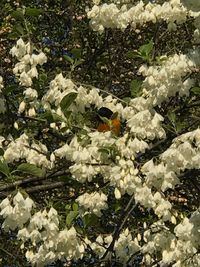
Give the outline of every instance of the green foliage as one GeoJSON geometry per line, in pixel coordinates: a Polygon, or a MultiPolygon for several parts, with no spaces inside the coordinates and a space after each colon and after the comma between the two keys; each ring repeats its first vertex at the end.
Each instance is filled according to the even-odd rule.
{"type": "Polygon", "coordinates": [[[79,208],[77,203],[74,202],[72,205],[66,205],[65,209],[67,210],[66,223],[67,226],[70,227],[78,216],[79,214],[78,208],[79,208]]]}
{"type": "Polygon", "coordinates": [[[75,63],[74,62],[74,61],[70,56],[66,55],[64,55],[63,58],[69,62],[71,64],[75,63]]]}
{"type": "Polygon", "coordinates": [[[39,8],[32,8],[29,7],[25,8],[25,15],[28,17],[37,17],[43,13],[45,11],[43,9],[39,8]]]}
{"type": "Polygon", "coordinates": [[[147,44],[141,45],[138,50],[132,51],[131,50],[126,53],[126,56],[130,59],[140,58],[141,59],[146,62],[151,63],[152,59],[152,54],[154,46],[154,44],[152,40],[150,40],[147,44]]]}
{"type": "Polygon", "coordinates": [[[192,89],[191,87],[191,92],[192,92],[196,95],[200,95],[200,87],[193,87],[192,89]]]}
{"type": "Polygon", "coordinates": [[[75,59],[81,59],[82,55],[82,49],[80,48],[73,48],[71,51],[71,52],[73,55],[75,59]]]}
{"type": "Polygon", "coordinates": [[[7,163],[4,161],[0,160],[0,173],[4,174],[7,178],[11,178],[11,175],[10,170],[7,163]]]}
{"type": "Polygon", "coordinates": [[[149,43],[143,45],[139,47],[139,51],[138,53],[142,59],[143,59],[149,62],[151,61],[151,57],[153,49],[154,44],[152,40],[150,40],[149,43]]]}
{"type": "Polygon", "coordinates": [[[60,104],[62,111],[65,115],[67,117],[69,116],[68,109],[73,102],[74,102],[77,97],[77,93],[73,92],[72,92],[68,94],[61,100],[60,104]]]}
{"type": "Polygon", "coordinates": [[[41,177],[43,177],[45,174],[44,170],[43,170],[40,168],[32,164],[27,163],[23,163],[18,166],[16,171],[23,172],[21,173],[26,173],[30,175],[41,177]]]}
{"type": "Polygon", "coordinates": [[[24,21],[24,14],[23,9],[19,8],[18,9],[12,12],[11,15],[15,20],[20,21],[24,21]]]}
{"type": "Polygon", "coordinates": [[[131,95],[132,98],[140,96],[141,90],[142,81],[136,80],[132,80],[130,85],[131,95]]]}
{"type": "Polygon", "coordinates": [[[72,225],[73,222],[77,217],[79,213],[78,211],[71,211],[67,214],[66,219],[66,224],[68,227],[72,225]]]}
{"type": "Polygon", "coordinates": [[[97,227],[99,224],[99,218],[94,214],[86,214],[85,216],[84,214],[83,221],[84,228],[85,228],[93,226],[97,227]]]}

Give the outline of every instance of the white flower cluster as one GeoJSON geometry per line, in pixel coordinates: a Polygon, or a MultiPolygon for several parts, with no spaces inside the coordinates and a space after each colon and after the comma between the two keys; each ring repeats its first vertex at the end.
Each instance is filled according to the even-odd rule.
{"type": "Polygon", "coordinates": [[[46,55],[42,52],[41,52],[37,55],[32,53],[32,49],[30,43],[25,44],[23,40],[20,38],[17,42],[16,46],[13,47],[10,52],[13,56],[17,57],[19,61],[15,66],[13,70],[13,73],[17,76],[19,76],[19,80],[21,85],[26,87],[30,87],[32,84],[32,79],[38,77],[37,64],[42,65],[46,63],[47,59],[46,55]]]}
{"type": "MultiPolygon", "coordinates": [[[[51,112],[55,113],[63,119],[62,123],[60,127],[61,128],[67,127],[66,126],[65,119],[66,119],[61,109],[60,104],[61,100],[67,95],[72,92],[77,93],[77,97],[74,102],[70,105],[69,110],[69,111],[73,111],[73,113],[80,113],[78,112],[84,113],[86,107],[90,107],[91,104],[94,104],[98,106],[102,106],[102,98],[99,94],[98,90],[96,89],[89,90],[81,86],[77,86],[73,83],[71,79],[67,79],[63,77],[62,73],[56,75],[55,79],[50,82],[50,87],[46,94],[44,95],[42,99],[42,103],[43,107],[47,110],[51,110],[51,112]]],[[[53,128],[57,128],[55,124],[51,124],[52,129],[53,128]]]]}
{"type": "Polygon", "coordinates": [[[77,259],[82,258],[85,248],[84,246],[78,238],[74,226],[69,229],[66,228],[60,231],[59,228],[59,221],[57,211],[53,208],[51,208],[48,213],[45,209],[43,212],[40,211],[34,214],[30,219],[28,226],[22,229],[18,233],[18,239],[22,241],[22,248],[24,247],[26,242],[31,241],[30,250],[27,250],[26,255],[27,260],[34,266],[45,266],[58,260],[66,260],[77,259]]]}
{"type": "Polygon", "coordinates": [[[153,106],[160,105],[164,101],[171,96],[175,96],[178,91],[180,96],[187,95],[189,94],[189,89],[193,86],[194,82],[193,80],[189,78],[182,82],[182,78],[191,73],[195,66],[194,62],[186,55],[180,54],[180,55],[176,54],[164,60],[162,64],[158,66],[152,66],[148,67],[144,65],[140,67],[138,73],[146,77],[142,85],[143,89],[143,96],[148,98],[148,102],[151,102],[153,106]]]}
{"type": "Polygon", "coordinates": [[[173,143],[160,157],[163,162],[168,165],[171,170],[174,171],[179,174],[180,172],[185,170],[186,169],[198,169],[200,168],[199,164],[200,156],[200,130],[199,128],[195,130],[182,135],[176,138],[173,143]]]}
{"type": "Polygon", "coordinates": [[[60,231],[59,228],[58,212],[53,208],[51,208],[48,213],[46,210],[37,212],[32,215],[31,212],[35,204],[29,197],[24,198],[22,194],[19,191],[14,197],[11,202],[7,197],[0,204],[0,214],[5,219],[3,223],[2,228],[6,231],[18,229],[17,238],[22,241],[21,248],[28,247],[30,246],[26,253],[27,260],[34,266],[44,266],[58,260],[69,260],[82,258],[85,248],[83,244],[77,236],[76,230],[72,227],[69,229],[66,228],[60,231]]]}
{"type": "Polygon", "coordinates": [[[104,177],[105,181],[110,181],[110,185],[114,186],[115,190],[115,196],[117,199],[121,198],[121,195],[124,195],[126,192],[131,195],[135,191],[137,186],[141,184],[141,179],[137,176],[138,172],[138,171],[137,167],[136,169],[132,160],[126,160],[119,157],[117,157],[117,161],[115,165],[114,164],[106,167],[102,169],[102,174],[104,177]]]}
{"type": "Polygon", "coordinates": [[[114,248],[115,254],[116,252],[116,256],[122,264],[123,262],[125,267],[126,266],[125,263],[129,260],[131,256],[138,252],[141,248],[138,241],[138,238],[133,238],[128,228],[124,229],[126,230],[123,230],[118,239],[115,243],[114,248]]]}
{"type": "Polygon", "coordinates": [[[130,24],[134,29],[138,26],[141,26],[151,21],[151,22],[155,23],[158,21],[163,20],[167,22],[170,28],[176,29],[176,25],[175,23],[179,24],[185,22],[188,14],[188,10],[181,4],[180,0],[171,0],[168,2],[166,2],[162,5],[154,3],[149,3],[146,5],[141,1],[137,4],[129,9],[124,5],[119,9],[116,4],[107,4],[105,3],[101,5],[94,5],[92,9],[88,11],[87,15],[90,20],[90,24],[93,30],[103,32],[105,28],[116,28],[124,30],[130,24]]]}
{"type": "Polygon", "coordinates": [[[142,185],[142,187],[137,187],[135,195],[135,200],[139,202],[146,207],[152,207],[156,215],[164,220],[174,220],[173,216],[171,212],[172,206],[170,202],[164,199],[159,192],[158,192],[153,195],[151,192],[151,188],[152,186],[159,190],[165,191],[169,188],[174,189],[175,186],[180,182],[177,176],[183,171],[187,169],[199,169],[200,149],[200,131],[199,129],[182,135],[175,139],[173,143],[160,157],[160,164],[154,164],[152,160],[144,164],[141,170],[145,176],[145,184],[142,185]]]}
{"type": "MultiPolygon", "coordinates": [[[[44,109],[50,110],[63,118],[63,120],[60,127],[62,128],[66,127],[65,117],[61,109],[60,104],[61,100],[67,95],[72,92],[78,93],[75,100],[68,109],[73,112],[73,114],[81,112],[84,113],[86,108],[90,108],[93,104],[96,108],[105,107],[110,108],[113,112],[117,112],[122,119],[127,121],[127,126],[130,128],[133,135],[138,137],[141,139],[148,139],[152,140],[155,138],[161,138],[165,137],[165,130],[161,127],[161,123],[163,120],[162,116],[158,114],[153,110],[149,110],[152,104],[150,100],[145,98],[141,97],[136,98],[131,101],[129,106],[124,107],[118,100],[110,95],[104,98],[100,94],[99,90],[95,88],[89,90],[81,86],[78,87],[69,79],[64,78],[62,74],[58,74],[55,78],[50,84],[50,88],[47,92],[43,97],[42,102],[44,109]]],[[[56,128],[55,124],[50,125],[54,128],[56,128]]]]}
{"type": "Polygon", "coordinates": [[[120,157],[122,158],[134,160],[135,156],[140,153],[144,153],[146,149],[150,148],[149,147],[148,143],[135,137],[136,138],[133,138],[129,137],[128,132],[121,137],[118,138],[115,143],[116,146],[118,151],[120,152],[120,157]]]}
{"type": "Polygon", "coordinates": [[[18,59],[19,61],[15,66],[13,69],[13,73],[14,73],[16,77],[19,77],[19,81],[22,86],[29,87],[23,91],[24,96],[24,100],[19,104],[18,112],[23,113],[27,108],[26,115],[33,117],[36,115],[36,109],[39,105],[39,101],[37,100],[38,96],[38,94],[36,90],[31,88],[33,82],[32,79],[34,78],[38,78],[38,74],[37,65],[42,65],[46,63],[47,59],[46,55],[42,52],[38,54],[34,54],[32,51],[32,46],[29,42],[25,44],[23,40],[21,38],[17,41],[16,46],[15,46],[11,49],[10,53],[18,59]]]}
{"type": "MultiPolygon", "coordinates": [[[[114,249],[113,249],[115,253],[117,258],[123,265],[124,266],[126,266],[126,263],[131,256],[139,251],[140,251],[141,247],[140,247],[138,238],[133,238],[128,228],[126,228],[126,229],[122,231],[118,238],[115,242],[114,249]]],[[[111,243],[113,239],[112,235],[110,235],[104,236],[100,235],[96,238],[96,242],[92,242],[87,239],[84,241],[88,244],[89,244],[93,251],[101,258],[104,254],[106,250],[109,246],[111,243]]]]}
{"type": "Polygon", "coordinates": [[[85,112],[85,107],[90,107],[91,104],[95,104],[97,106],[102,106],[103,99],[102,98],[99,94],[98,90],[96,88],[89,90],[81,86],[77,86],[73,83],[71,79],[67,79],[63,77],[62,73],[61,73],[57,75],[56,75],[55,79],[50,82],[50,87],[46,94],[43,97],[42,102],[45,108],[47,109],[52,108],[51,105],[57,107],[60,112],[59,105],[62,99],[68,94],[72,92],[74,92],[78,94],[76,100],[75,98],[75,103],[70,106],[69,110],[71,110],[74,112],[85,112]]]}
{"type": "Polygon", "coordinates": [[[144,257],[143,260],[146,264],[150,265],[153,261],[153,257],[150,255],[152,255],[157,252],[160,253],[164,252],[163,257],[167,249],[169,249],[171,241],[175,239],[175,235],[174,234],[170,232],[168,227],[166,227],[164,223],[160,221],[157,221],[148,227],[148,229],[144,231],[143,236],[144,244],[142,248],[142,252],[144,253],[144,257]]]}
{"type": "MultiPolygon", "coordinates": [[[[93,243],[86,238],[83,244],[77,236],[76,231],[73,227],[59,231],[59,221],[57,211],[52,208],[47,212],[46,210],[37,212],[31,215],[31,212],[34,205],[33,201],[28,197],[25,199],[19,191],[12,200],[13,207],[10,200],[7,198],[2,201],[0,205],[1,214],[5,220],[2,227],[7,231],[18,228],[17,238],[22,241],[21,248],[27,247],[27,242],[31,242],[30,247],[26,253],[26,258],[32,265],[43,266],[59,260],[69,260],[82,258],[85,252],[85,246],[89,245],[97,255],[102,256],[112,241],[112,236],[110,235],[103,237],[100,234],[93,243]]],[[[155,222],[143,234],[144,245],[142,247],[138,244],[142,237],[139,234],[138,238],[133,238],[128,229],[125,229],[119,236],[114,245],[114,251],[120,262],[125,263],[131,256],[141,250],[144,254],[144,260],[148,265],[154,261],[153,255],[158,252],[162,254],[161,264],[169,264],[175,262],[172,267],[193,266],[199,266],[200,258],[197,252],[200,242],[200,235],[199,231],[200,223],[200,215],[199,211],[195,211],[190,218],[186,218],[174,228],[174,233],[161,221],[155,222]]]]}
{"type": "Polygon", "coordinates": [[[32,164],[46,168],[50,168],[52,167],[52,163],[46,157],[48,150],[46,146],[40,142],[36,143],[33,141],[31,145],[29,145],[29,138],[26,134],[22,134],[20,137],[15,140],[12,140],[9,144],[4,152],[3,156],[6,162],[10,163],[11,162],[18,161],[21,159],[25,159],[28,163],[32,164]]]}
{"type": "Polygon", "coordinates": [[[22,194],[19,191],[14,197],[12,201],[7,198],[4,199],[0,204],[0,210],[1,210],[0,214],[4,219],[4,223],[3,221],[2,228],[6,231],[13,230],[17,229],[15,228],[21,229],[24,225],[31,217],[31,211],[34,206],[34,204],[32,200],[28,197],[24,198],[22,194]]]}
{"type": "Polygon", "coordinates": [[[171,221],[172,223],[174,222],[174,218],[171,211],[172,207],[171,203],[167,200],[166,201],[165,197],[158,192],[154,193],[152,192],[151,187],[149,187],[144,183],[142,184],[137,186],[137,187],[135,190],[134,195],[136,203],[140,203],[142,205],[146,208],[152,208],[154,212],[158,217],[159,218],[164,221],[171,221]]]}
{"type": "Polygon", "coordinates": [[[156,165],[153,163],[153,160],[150,160],[142,166],[142,171],[146,176],[146,184],[150,187],[154,186],[157,190],[160,190],[160,188],[163,192],[169,188],[173,189],[175,186],[175,185],[179,183],[179,180],[174,171],[171,170],[168,165],[165,165],[162,161],[160,164],[156,165]]]}
{"type": "Polygon", "coordinates": [[[64,96],[71,92],[76,92],[75,88],[75,84],[69,79],[64,78],[61,72],[60,74],[56,75],[55,79],[50,82],[49,90],[44,95],[42,101],[45,109],[51,108],[50,104],[51,104],[57,107],[60,103],[64,96]]]}
{"type": "MultiPolygon", "coordinates": [[[[144,234],[143,238],[145,243],[141,248],[139,244],[139,238],[133,238],[128,229],[122,231],[114,245],[115,256],[124,264],[135,253],[142,250],[145,264],[152,264],[157,254],[162,255],[161,266],[172,264],[176,267],[191,266],[189,260],[193,261],[194,266],[199,266],[200,258],[198,254],[200,235],[199,231],[200,215],[198,211],[194,212],[190,218],[186,218],[173,229],[165,227],[166,221],[176,224],[178,216],[163,193],[169,188],[173,189],[179,181],[178,176],[181,172],[187,169],[199,169],[200,153],[200,133],[199,129],[176,138],[173,143],[159,158],[159,164],[154,163],[152,159],[142,166],[135,161],[135,157],[150,147],[148,143],[157,138],[165,138],[165,132],[161,125],[164,118],[153,110],[153,106],[160,105],[163,101],[179,92],[180,96],[187,95],[194,81],[188,79],[182,82],[182,78],[191,73],[196,64],[185,55],[174,55],[163,62],[160,66],[149,67],[144,66],[140,68],[139,72],[146,77],[143,86],[143,97],[134,98],[125,108],[116,98],[109,96],[103,98],[97,88],[88,89],[74,84],[70,79],[64,78],[62,74],[58,74],[50,84],[48,92],[43,96],[42,101],[44,108],[50,110],[63,118],[62,128],[67,125],[60,104],[64,96],[72,92],[77,93],[77,97],[68,109],[75,114],[84,113],[86,109],[93,108],[108,107],[114,112],[118,112],[119,116],[127,125],[121,137],[114,136],[111,132],[98,132],[81,125],[85,132],[74,136],[69,142],[54,150],[49,161],[47,157],[48,149],[44,144],[34,141],[30,142],[29,137],[25,134],[10,142],[4,152],[3,157],[8,164],[22,159],[37,166],[50,169],[56,164],[57,157],[66,160],[73,178],[80,182],[92,181],[97,174],[101,174],[105,182],[109,182],[109,186],[113,187],[115,198],[119,199],[126,193],[133,195],[136,203],[153,210],[159,221],[153,224],[144,234]],[[143,176],[139,175],[141,170],[143,176]]],[[[83,257],[87,243],[101,258],[112,241],[112,234],[105,237],[100,235],[96,238],[96,242],[90,242],[86,236],[84,244],[79,238],[74,227],[59,231],[59,218],[56,210],[52,208],[47,212],[47,210],[36,212],[32,217],[31,213],[34,202],[29,197],[25,199],[19,192],[12,201],[7,198],[0,203],[0,215],[4,217],[3,227],[6,231],[19,228],[18,237],[22,242],[22,248],[29,247],[26,256],[32,265],[42,266],[58,260],[76,260],[83,257]]],[[[96,6],[88,13],[94,28],[103,31],[105,27],[125,29],[129,23],[133,26],[151,21],[155,22],[159,19],[163,19],[169,23],[182,23],[186,18],[188,11],[181,5],[179,0],[172,0],[162,5],[150,4],[145,6],[142,2],[128,10],[124,5],[119,9],[115,4],[96,6]]],[[[26,107],[26,100],[34,103],[38,96],[37,91],[31,88],[33,78],[38,76],[36,65],[46,63],[46,56],[42,53],[38,55],[32,54],[30,44],[25,44],[21,38],[10,52],[16,56],[20,62],[15,65],[14,73],[20,77],[20,83],[28,88],[24,91],[25,101],[22,101],[19,107],[19,112],[23,112],[26,107]]],[[[108,196],[101,192],[84,193],[76,199],[80,208],[87,212],[102,216],[102,210],[108,209],[107,200],[108,196]]],[[[35,110],[33,106],[28,115],[34,116],[35,110]]],[[[0,77],[0,87],[2,90],[2,81],[0,77]]]]}
{"type": "Polygon", "coordinates": [[[19,105],[18,111],[19,113],[23,113],[25,110],[25,115],[31,117],[35,117],[36,115],[36,110],[39,106],[39,102],[37,101],[35,96],[37,95],[37,91],[33,89],[29,88],[28,87],[28,92],[26,89],[24,93],[25,97],[25,101],[23,100],[19,105]],[[32,99],[34,101],[28,101],[32,99]],[[27,111],[26,109],[27,107],[27,111]]]}
{"type": "Polygon", "coordinates": [[[200,264],[200,254],[198,253],[198,249],[200,245],[200,231],[199,233],[200,225],[200,213],[198,209],[197,211],[193,212],[190,218],[184,218],[182,222],[175,227],[174,232],[176,235],[177,239],[177,243],[173,252],[173,254],[172,259],[176,258],[176,263],[175,267],[180,267],[185,261],[185,265],[189,267],[190,266],[199,266],[200,264]]]}
{"type": "Polygon", "coordinates": [[[101,210],[104,210],[108,208],[107,201],[107,197],[104,193],[100,192],[94,192],[92,193],[84,193],[84,194],[79,196],[76,200],[77,201],[81,209],[82,207],[86,212],[87,214],[87,211],[92,213],[100,217],[102,215],[101,210]]]}
{"type": "Polygon", "coordinates": [[[179,183],[178,175],[186,169],[199,169],[200,151],[200,128],[191,132],[182,135],[174,139],[173,143],[160,157],[161,162],[158,164],[154,164],[152,159],[142,166],[142,171],[146,176],[146,184],[151,187],[152,186],[156,187],[159,191],[160,188],[163,192],[169,188],[174,189],[175,185],[179,183]]]}
{"type": "Polygon", "coordinates": [[[182,267],[199,266],[200,262],[200,256],[198,250],[200,243],[200,235],[199,231],[200,223],[200,214],[198,210],[193,213],[189,219],[186,216],[174,229],[174,233],[170,231],[169,227],[166,227],[164,223],[159,221],[152,224],[149,229],[144,232],[143,239],[145,243],[142,248],[142,251],[145,255],[144,260],[146,264],[150,264],[154,262],[153,254],[158,253],[162,253],[162,259],[159,263],[161,266],[170,265],[174,267],[182,267]]]}
{"type": "Polygon", "coordinates": [[[62,158],[66,158],[66,160],[70,161],[75,163],[68,168],[72,174],[73,178],[81,182],[85,182],[86,180],[91,181],[94,176],[98,174],[101,170],[100,166],[101,160],[101,152],[99,152],[99,147],[104,146],[110,146],[114,143],[115,139],[111,137],[111,132],[101,133],[97,132],[88,134],[91,139],[91,143],[87,144],[83,144],[79,143],[76,136],[72,140],[69,145],[67,144],[56,150],[55,151],[55,156],[62,158]]]}
{"type": "Polygon", "coordinates": [[[38,97],[38,94],[36,90],[29,87],[28,89],[27,87],[26,91],[25,89],[23,93],[25,97],[25,99],[28,98],[26,99],[32,100],[38,97]]]}
{"type": "Polygon", "coordinates": [[[123,107],[121,103],[117,103],[117,100],[110,95],[104,98],[101,96],[99,90],[96,88],[92,88],[88,89],[82,86],[78,86],[74,84],[72,80],[64,77],[61,72],[60,74],[56,75],[55,79],[50,82],[50,87],[46,94],[43,97],[42,102],[45,109],[50,109],[58,108],[54,111],[59,115],[62,115],[59,104],[64,97],[65,96],[70,93],[73,92],[77,93],[77,97],[72,105],[68,109],[74,112],[78,112],[85,113],[85,108],[89,108],[91,105],[95,105],[98,108],[102,107],[102,106],[110,108],[114,112],[118,111],[121,114],[123,111],[123,107]]]}
{"type": "Polygon", "coordinates": [[[164,119],[162,116],[154,111],[152,112],[149,110],[145,110],[140,112],[139,112],[130,119],[127,122],[127,126],[130,127],[130,131],[138,137],[142,139],[146,139],[153,140],[156,138],[165,138],[165,132],[161,125],[161,123],[164,119]]]}
{"type": "Polygon", "coordinates": [[[95,253],[96,254],[101,258],[104,254],[106,250],[109,246],[112,241],[112,235],[110,235],[104,236],[100,235],[96,238],[95,242],[91,242],[87,237],[85,240],[86,244],[88,244],[92,249],[95,253]]]}
{"type": "Polygon", "coordinates": [[[67,161],[74,162],[69,168],[69,169],[72,174],[73,178],[80,182],[91,181],[93,177],[100,173],[103,175],[105,181],[109,181],[111,185],[115,187],[115,194],[116,198],[120,198],[125,192],[132,194],[140,181],[140,178],[137,177],[138,169],[134,167],[134,158],[138,153],[143,152],[148,148],[148,144],[145,142],[136,138],[128,138],[128,134],[116,139],[112,137],[111,132],[107,132],[103,133],[99,132],[90,132],[87,137],[86,142],[79,142],[76,136],[71,140],[70,145],[66,144],[55,151],[55,156],[66,159],[67,161]],[[110,156],[108,150],[110,146],[117,151],[116,164],[112,164],[108,165],[108,162],[113,163],[110,160],[110,156]]]}

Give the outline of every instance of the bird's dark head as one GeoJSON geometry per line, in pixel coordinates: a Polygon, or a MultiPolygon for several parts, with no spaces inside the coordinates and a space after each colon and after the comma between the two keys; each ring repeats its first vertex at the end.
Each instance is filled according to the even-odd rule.
{"type": "Polygon", "coordinates": [[[99,117],[101,118],[102,117],[109,119],[111,119],[111,118],[113,114],[113,113],[110,109],[105,107],[101,107],[98,111],[99,112],[97,112],[99,117]]]}

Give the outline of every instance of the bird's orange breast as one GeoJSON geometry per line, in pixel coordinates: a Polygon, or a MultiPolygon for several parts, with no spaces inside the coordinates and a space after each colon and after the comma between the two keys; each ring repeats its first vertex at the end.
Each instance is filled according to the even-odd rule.
{"type": "Polygon", "coordinates": [[[109,125],[106,123],[100,123],[97,128],[98,131],[100,132],[104,132],[111,131],[116,135],[118,136],[120,134],[121,124],[119,119],[117,118],[116,118],[111,121],[111,125],[109,125]]]}

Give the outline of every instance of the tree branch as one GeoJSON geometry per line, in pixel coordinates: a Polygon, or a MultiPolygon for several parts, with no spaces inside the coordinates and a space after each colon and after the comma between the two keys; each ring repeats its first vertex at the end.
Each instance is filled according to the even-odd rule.
{"type": "Polygon", "coordinates": [[[61,182],[50,183],[50,184],[42,185],[34,186],[26,189],[24,190],[28,193],[33,193],[47,190],[52,189],[58,188],[63,186],[67,184],[67,182],[59,181],[61,182]]]}
{"type": "Polygon", "coordinates": [[[112,252],[116,241],[119,236],[120,233],[128,218],[132,211],[136,208],[138,204],[133,205],[130,210],[130,206],[132,205],[135,198],[134,199],[134,195],[133,194],[129,201],[124,211],[121,215],[119,222],[117,225],[116,229],[113,235],[113,238],[111,243],[105,252],[101,259],[101,260],[105,259],[109,252],[112,252]]]}

